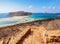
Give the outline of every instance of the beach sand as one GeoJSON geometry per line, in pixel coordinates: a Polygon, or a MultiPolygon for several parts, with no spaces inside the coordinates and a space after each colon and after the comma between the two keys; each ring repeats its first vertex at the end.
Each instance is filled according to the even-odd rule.
{"type": "Polygon", "coordinates": [[[3,23],[6,22],[11,22],[18,21],[15,23],[13,23],[11,24],[12,23],[8,24],[0,25],[0,27],[2,27],[14,25],[21,23],[31,22],[30,21],[32,20],[27,18],[29,17],[27,16],[13,16],[15,17],[5,18],[0,19],[1,24],[3,21],[3,23]]]}

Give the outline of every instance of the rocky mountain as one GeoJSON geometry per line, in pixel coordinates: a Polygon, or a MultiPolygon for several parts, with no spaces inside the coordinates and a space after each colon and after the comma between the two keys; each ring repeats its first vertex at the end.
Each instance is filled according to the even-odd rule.
{"type": "Polygon", "coordinates": [[[17,12],[11,12],[10,11],[9,16],[25,16],[33,14],[29,12],[19,11],[17,12]]]}

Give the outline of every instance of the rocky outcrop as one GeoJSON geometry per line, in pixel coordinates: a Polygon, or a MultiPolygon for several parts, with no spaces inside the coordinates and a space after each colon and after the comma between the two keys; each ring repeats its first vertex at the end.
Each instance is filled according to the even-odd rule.
{"type": "Polygon", "coordinates": [[[11,12],[10,11],[9,16],[25,16],[33,14],[29,12],[19,11],[17,12],[11,12]]]}

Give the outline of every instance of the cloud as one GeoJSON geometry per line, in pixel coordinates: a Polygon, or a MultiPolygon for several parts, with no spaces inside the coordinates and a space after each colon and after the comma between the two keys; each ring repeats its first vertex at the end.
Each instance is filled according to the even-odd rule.
{"type": "Polygon", "coordinates": [[[52,9],[55,9],[57,7],[53,6],[52,9]]]}
{"type": "MultiPolygon", "coordinates": [[[[53,12],[57,11],[55,6],[49,5],[51,6],[42,6],[42,9],[41,7],[40,11],[45,12],[53,12]]],[[[58,8],[57,7],[57,9],[58,9],[58,8]]]]}
{"type": "Polygon", "coordinates": [[[51,9],[53,7],[49,6],[48,9],[51,9]]]}
{"type": "Polygon", "coordinates": [[[47,7],[43,6],[42,9],[45,9],[47,7]]]}
{"type": "Polygon", "coordinates": [[[53,6],[50,6],[46,8],[50,9],[55,9],[57,7],[53,6]]]}
{"type": "Polygon", "coordinates": [[[28,8],[31,9],[32,7],[32,5],[29,5],[28,8]]]}

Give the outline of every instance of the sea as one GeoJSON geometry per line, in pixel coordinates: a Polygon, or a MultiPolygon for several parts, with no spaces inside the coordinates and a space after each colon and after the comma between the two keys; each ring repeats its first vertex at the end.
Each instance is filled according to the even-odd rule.
{"type": "MultiPolygon", "coordinates": [[[[60,18],[60,13],[33,13],[31,15],[28,15],[27,19],[29,19],[32,20],[33,18],[34,20],[44,20],[45,19],[46,20],[46,19],[60,18]]],[[[10,25],[15,25],[18,22],[22,23],[22,22],[20,22],[20,20],[17,19],[17,20],[13,20],[12,22],[11,19],[8,20],[6,18],[13,18],[9,16],[9,14],[8,13],[0,13],[0,27],[10,26],[10,25]],[[1,20],[1,19],[4,19],[4,20],[1,20]]],[[[18,17],[18,16],[17,17],[18,17]]],[[[24,19],[23,20],[24,20],[24,19]]],[[[24,21],[23,21],[24,22],[24,21]]],[[[26,22],[26,21],[25,22],[26,22]]]]}
{"type": "Polygon", "coordinates": [[[42,20],[41,19],[43,20],[44,19],[51,19],[56,18],[60,18],[60,14],[55,13],[57,14],[53,13],[34,13],[28,17],[30,18],[42,20]]]}

